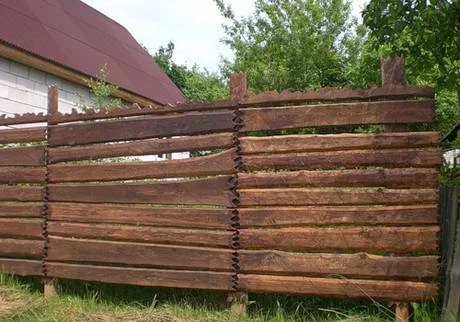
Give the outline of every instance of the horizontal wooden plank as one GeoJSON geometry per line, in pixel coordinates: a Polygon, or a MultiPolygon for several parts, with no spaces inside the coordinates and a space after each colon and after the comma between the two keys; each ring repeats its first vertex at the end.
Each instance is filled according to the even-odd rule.
{"type": "Polygon", "coordinates": [[[40,183],[45,181],[46,169],[45,167],[0,167],[0,183],[3,184],[31,183],[40,183]]]}
{"type": "Polygon", "coordinates": [[[0,239],[0,257],[17,257],[36,258],[40,258],[43,256],[44,248],[44,242],[41,240],[31,240],[9,239],[0,239]]]}
{"type": "Polygon", "coordinates": [[[78,165],[57,164],[49,166],[49,178],[50,182],[74,182],[97,181],[124,180],[154,178],[158,179],[171,177],[175,178],[180,177],[208,176],[226,174],[231,174],[236,171],[235,166],[234,159],[236,155],[234,149],[230,149],[219,153],[207,156],[176,160],[135,162],[105,163],[78,165]]]}
{"type": "Polygon", "coordinates": [[[0,203],[0,217],[41,217],[41,212],[43,208],[43,203],[0,203]]]}
{"type": "Polygon", "coordinates": [[[23,114],[16,114],[13,116],[8,116],[5,114],[0,114],[0,126],[11,125],[24,124],[35,123],[39,123],[46,122],[47,120],[47,115],[44,115],[44,113],[40,113],[36,114],[32,113],[25,113],[23,114]]]}
{"type": "Polygon", "coordinates": [[[156,204],[205,205],[230,206],[232,198],[232,193],[228,190],[230,177],[225,176],[208,179],[184,181],[173,181],[149,184],[145,183],[134,184],[124,183],[102,184],[53,184],[49,185],[49,201],[78,202],[103,203],[143,203],[156,204]]]}
{"type": "MultiPolygon", "coordinates": [[[[217,228],[226,229],[230,228],[231,210],[223,208],[193,208],[159,207],[124,205],[88,204],[62,203],[49,203],[48,217],[50,220],[97,223],[120,223],[140,225],[150,225],[193,228],[217,228]]],[[[2,209],[0,205],[0,217],[2,209]]]]}
{"type": "Polygon", "coordinates": [[[345,278],[393,279],[404,279],[417,280],[432,279],[436,278],[438,271],[438,256],[410,256],[405,257],[399,256],[385,256],[373,255],[365,253],[345,254],[310,253],[296,253],[272,250],[240,250],[239,254],[241,273],[267,274],[286,275],[300,275],[316,277],[326,277],[332,275],[341,276],[345,278]]]}
{"type": "Polygon", "coordinates": [[[245,170],[284,169],[325,169],[341,167],[377,166],[396,167],[436,167],[442,164],[441,150],[437,148],[427,148],[425,149],[403,149],[369,150],[332,151],[326,152],[312,152],[258,155],[253,155],[243,156],[243,162],[245,170]]]}
{"type": "Polygon", "coordinates": [[[20,236],[30,238],[42,238],[42,220],[30,219],[18,219],[4,218],[0,218],[0,235],[5,236],[20,236]]]}
{"type": "Polygon", "coordinates": [[[170,116],[150,117],[142,117],[131,119],[127,119],[113,120],[101,122],[71,123],[63,125],[51,126],[49,130],[49,143],[51,146],[84,144],[117,141],[125,141],[135,139],[156,138],[161,137],[186,135],[205,134],[215,132],[227,132],[233,130],[233,114],[230,110],[229,112],[194,112],[170,116]]]}
{"type": "Polygon", "coordinates": [[[351,125],[382,124],[417,123],[426,122],[431,122],[435,121],[434,107],[434,100],[415,100],[411,101],[387,101],[318,105],[309,105],[289,107],[242,109],[244,123],[241,131],[252,131],[312,127],[351,125]]]}
{"type": "Polygon", "coordinates": [[[37,142],[45,140],[45,133],[46,127],[25,127],[27,128],[22,128],[6,129],[0,130],[0,144],[19,143],[37,142]]]}
{"type": "Polygon", "coordinates": [[[43,192],[44,188],[39,186],[14,186],[0,185],[0,201],[42,201],[43,197],[43,192]]]}
{"type": "Polygon", "coordinates": [[[240,190],[240,206],[285,206],[318,205],[354,205],[377,204],[383,205],[426,204],[437,203],[437,189],[397,189],[375,188],[294,188],[278,189],[274,188],[272,189],[244,189],[240,190]]]}
{"type": "Polygon", "coordinates": [[[66,161],[94,159],[123,156],[132,156],[158,154],[174,152],[182,152],[206,150],[220,148],[227,148],[232,146],[232,133],[216,133],[218,134],[200,135],[188,137],[168,138],[143,140],[139,141],[134,141],[127,143],[105,144],[98,144],[86,146],[61,147],[49,148],[48,153],[49,162],[53,163],[66,161]]]}
{"type": "Polygon", "coordinates": [[[73,223],[63,222],[54,222],[50,221],[48,224],[48,230],[49,234],[58,236],[78,238],[85,238],[126,241],[157,243],[166,244],[203,246],[229,247],[232,234],[230,231],[216,230],[192,229],[167,228],[163,227],[100,224],[73,223]]]}
{"type": "Polygon", "coordinates": [[[243,208],[239,209],[240,219],[241,228],[254,227],[274,227],[304,225],[335,225],[339,224],[358,225],[402,225],[435,224],[438,222],[438,212],[436,203],[431,205],[390,206],[370,207],[352,207],[348,206],[336,207],[325,206],[315,207],[281,207],[259,208],[243,208]]]}
{"type": "Polygon", "coordinates": [[[45,159],[44,146],[30,146],[30,147],[26,147],[10,148],[0,149],[0,166],[39,166],[44,165],[45,159]]]}
{"type": "Polygon", "coordinates": [[[265,172],[239,173],[238,183],[240,188],[281,188],[288,187],[292,188],[299,187],[381,187],[392,188],[433,188],[437,186],[438,182],[439,173],[436,169],[420,168],[397,168],[393,169],[377,168],[369,168],[365,169],[334,170],[322,171],[323,170],[313,171],[265,172]]]}
{"type": "Polygon", "coordinates": [[[421,227],[320,227],[322,228],[303,227],[271,229],[246,229],[240,231],[240,244],[242,249],[259,249],[263,248],[268,249],[308,251],[319,250],[351,251],[409,253],[419,251],[430,253],[437,251],[437,234],[440,229],[436,226],[425,226],[421,227]]]}
{"type": "Polygon", "coordinates": [[[47,265],[48,276],[52,277],[70,279],[122,284],[146,286],[187,288],[217,290],[230,290],[232,274],[228,272],[195,271],[154,269],[119,267],[80,265],[76,264],[66,264],[50,262],[47,265]]]}
{"type": "Polygon", "coordinates": [[[21,276],[43,276],[43,271],[42,264],[41,260],[12,259],[6,259],[0,258],[0,271],[21,276]]]}
{"type": "Polygon", "coordinates": [[[172,267],[180,269],[226,270],[231,270],[231,249],[222,249],[194,247],[132,243],[133,242],[122,242],[76,239],[50,236],[48,254],[47,260],[54,261],[69,261],[88,262],[111,263],[117,263],[133,265],[146,265],[160,267],[172,267]]]}
{"type": "Polygon", "coordinates": [[[239,290],[250,292],[277,293],[317,296],[322,296],[352,298],[358,298],[388,300],[410,302],[408,301],[430,300],[438,295],[437,285],[427,283],[403,281],[381,281],[346,279],[318,278],[281,276],[260,275],[250,274],[239,274],[239,290]]]}
{"type": "Polygon", "coordinates": [[[242,153],[245,154],[268,153],[305,152],[340,150],[375,149],[402,148],[416,148],[437,145],[440,140],[440,136],[438,132],[410,132],[400,133],[395,132],[391,133],[341,134],[319,135],[290,135],[259,137],[240,137],[242,153]]]}

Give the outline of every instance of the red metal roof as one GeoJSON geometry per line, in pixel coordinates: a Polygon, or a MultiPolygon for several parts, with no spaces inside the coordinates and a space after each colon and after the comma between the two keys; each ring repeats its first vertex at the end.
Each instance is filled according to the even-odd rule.
{"type": "Polygon", "coordinates": [[[109,73],[108,81],[124,89],[162,104],[184,102],[185,98],[180,91],[124,27],[79,0],[0,0],[0,40],[41,57],[90,76],[96,77],[102,65],[107,63],[109,73]]]}

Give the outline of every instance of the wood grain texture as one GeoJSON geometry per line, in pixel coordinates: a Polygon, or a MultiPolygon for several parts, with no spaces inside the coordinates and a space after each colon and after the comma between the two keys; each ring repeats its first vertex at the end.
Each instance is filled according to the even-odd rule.
{"type": "Polygon", "coordinates": [[[188,205],[195,204],[225,206],[231,205],[232,194],[228,190],[229,187],[228,182],[231,177],[223,176],[209,179],[182,181],[176,181],[162,182],[150,184],[146,183],[140,183],[136,184],[130,183],[96,184],[53,184],[49,185],[49,201],[78,202],[103,203],[142,203],[175,204],[188,205]]]}
{"type": "MultiPolygon", "coordinates": [[[[49,220],[95,223],[122,223],[138,225],[149,225],[179,227],[190,228],[211,228],[230,229],[231,210],[223,208],[186,208],[138,206],[130,205],[83,204],[67,203],[52,203],[49,205],[48,216],[49,220]]],[[[0,217],[2,209],[0,205],[0,217]]]]}
{"type": "Polygon", "coordinates": [[[438,290],[436,284],[402,281],[379,281],[348,279],[316,278],[302,277],[277,276],[246,274],[239,274],[239,290],[251,292],[278,293],[318,296],[328,296],[350,298],[370,298],[384,300],[393,300],[410,301],[429,300],[438,295],[438,290]]]}
{"type": "Polygon", "coordinates": [[[0,203],[0,217],[40,217],[43,206],[43,204],[41,203],[0,203]]]}
{"type": "MultiPolygon", "coordinates": [[[[45,127],[25,127],[27,128],[4,129],[0,130],[0,144],[19,143],[37,142],[45,140],[45,127]]],[[[3,125],[0,120],[0,125],[3,125]]]]}
{"type": "Polygon", "coordinates": [[[51,277],[81,280],[83,278],[89,281],[146,286],[189,288],[215,290],[231,290],[231,273],[227,272],[191,271],[179,270],[168,270],[120,267],[98,266],[71,264],[66,264],[50,262],[47,264],[48,274],[51,277]]]}
{"type": "Polygon", "coordinates": [[[282,129],[309,127],[316,127],[350,125],[386,124],[435,122],[434,105],[433,100],[415,100],[413,101],[387,101],[339,104],[323,105],[309,105],[293,107],[271,108],[273,107],[264,108],[242,109],[244,124],[242,128],[242,132],[251,131],[282,129]]]}
{"type": "Polygon", "coordinates": [[[12,186],[0,185],[0,201],[42,201],[43,197],[43,187],[37,186],[12,186]]]}
{"type": "Polygon", "coordinates": [[[253,227],[274,227],[302,225],[315,225],[315,226],[344,224],[353,225],[403,225],[434,224],[438,224],[438,212],[436,203],[431,205],[390,206],[370,207],[352,207],[348,206],[336,207],[326,206],[314,207],[280,207],[258,208],[242,208],[239,210],[240,216],[240,224],[242,228],[253,227]]]}
{"type": "Polygon", "coordinates": [[[42,238],[42,220],[30,219],[22,219],[0,218],[0,235],[5,236],[18,236],[30,238],[42,238]]]}
{"type": "Polygon", "coordinates": [[[142,117],[131,119],[112,120],[101,122],[93,122],[59,125],[50,127],[49,132],[49,143],[51,146],[84,144],[117,141],[125,141],[135,139],[140,139],[187,135],[204,134],[215,132],[227,132],[233,129],[232,117],[234,115],[230,112],[194,112],[183,114],[170,116],[150,117],[142,117]]]}
{"type": "Polygon", "coordinates": [[[111,224],[95,224],[56,222],[49,221],[48,224],[48,230],[49,234],[59,236],[77,238],[88,238],[97,239],[127,241],[169,244],[202,246],[229,247],[232,233],[228,231],[216,230],[186,229],[144,226],[117,225],[111,224]]]}
{"type": "Polygon", "coordinates": [[[49,163],[53,163],[67,161],[106,158],[110,157],[160,154],[164,153],[194,151],[205,150],[219,148],[227,148],[232,146],[232,133],[216,133],[218,134],[198,135],[189,137],[167,138],[133,141],[128,143],[106,144],[97,144],[86,146],[60,147],[52,148],[48,150],[49,163]]]}
{"type": "Polygon", "coordinates": [[[437,148],[427,148],[425,149],[397,149],[375,150],[359,150],[320,152],[288,153],[284,154],[249,155],[243,157],[244,169],[249,170],[280,169],[328,169],[340,167],[354,168],[361,166],[411,167],[436,167],[442,164],[441,150],[437,148]]]}
{"type": "Polygon", "coordinates": [[[45,181],[46,167],[0,167],[0,184],[6,184],[29,183],[41,183],[45,181]]]}
{"type": "Polygon", "coordinates": [[[49,241],[48,260],[53,261],[69,261],[88,262],[111,263],[117,263],[133,265],[145,265],[161,267],[174,267],[180,269],[226,270],[231,271],[231,249],[223,249],[164,245],[150,244],[144,244],[128,242],[122,242],[74,239],[50,236],[49,241]]]}
{"type": "Polygon", "coordinates": [[[386,133],[346,134],[312,135],[290,135],[259,137],[240,137],[242,153],[245,154],[270,153],[302,152],[341,150],[373,149],[406,148],[415,148],[438,145],[441,136],[436,132],[411,132],[407,133],[386,133]]]}
{"type": "Polygon", "coordinates": [[[45,160],[44,159],[45,155],[43,146],[31,146],[27,147],[10,148],[0,149],[0,166],[40,166],[44,165],[45,160]]]}
{"type": "Polygon", "coordinates": [[[244,189],[240,190],[240,206],[292,206],[315,205],[362,205],[369,204],[392,205],[419,204],[431,204],[437,202],[437,189],[397,189],[375,188],[291,188],[282,189],[274,188],[272,189],[244,189]]]}
{"type": "Polygon", "coordinates": [[[30,240],[8,239],[0,239],[0,257],[11,257],[40,258],[43,256],[44,242],[40,240],[30,240]]]}
{"type": "Polygon", "coordinates": [[[236,156],[234,148],[219,153],[207,156],[176,160],[156,161],[108,163],[77,165],[70,165],[58,164],[49,166],[49,178],[50,182],[75,182],[96,181],[127,180],[151,178],[166,178],[171,177],[175,178],[180,177],[210,176],[224,174],[231,174],[235,172],[233,160],[236,156]]]}
{"type": "Polygon", "coordinates": [[[398,188],[433,188],[437,187],[439,174],[436,169],[418,168],[397,168],[393,169],[379,168],[369,168],[365,169],[333,170],[324,171],[320,170],[316,171],[263,172],[239,173],[238,183],[240,188],[285,188],[308,187],[375,187],[398,188]]]}
{"type": "Polygon", "coordinates": [[[394,279],[401,279],[420,280],[436,278],[438,270],[438,256],[419,256],[415,257],[387,256],[372,255],[366,253],[344,254],[310,253],[296,253],[272,250],[240,250],[240,265],[242,273],[289,275],[298,275],[322,277],[327,277],[332,275],[341,276],[345,278],[394,279]]]}
{"type": "Polygon", "coordinates": [[[43,271],[42,264],[41,260],[14,259],[0,258],[0,271],[21,276],[43,276],[43,271]]]}
{"type": "Polygon", "coordinates": [[[420,251],[428,253],[432,253],[437,251],[437,234],[440,228],[436,226],[424,226],[422,227],[339,227],[319,228],[305,227],[270,229],[246,229],[240,231],[240,244],[242,249],[258,249],[265,248],[283,250],[314,251],[319,250],[352,251],[406,253],[420,251]]]}

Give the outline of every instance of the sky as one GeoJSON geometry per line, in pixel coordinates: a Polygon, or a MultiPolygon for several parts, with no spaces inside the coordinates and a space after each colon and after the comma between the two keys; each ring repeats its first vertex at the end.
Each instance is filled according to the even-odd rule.
{"type": "MultiPolygon", "coordinates": [[[[176,63],[191,66],[195,63],[211,72],[216,72],[223,57],[231,58],[232,54],[228,47],[220,42],[225,35],[222,25],[225,21],[212,0],[133,0],[129,1],[123,0],[82,0],[87,4],[113,19],[125,27],[139,43],[143,45],[152,53],[156,52],[160,46],[165,46],[169,41],[173,41],[175,45],[174,55],[173,59],[176,63]]],[[[237,16],[249,16],[254,10],[254,0],[228,0],[237,16]]],[[[353,14],[358,16],[366,0],[353,0],[353,14]]]]}

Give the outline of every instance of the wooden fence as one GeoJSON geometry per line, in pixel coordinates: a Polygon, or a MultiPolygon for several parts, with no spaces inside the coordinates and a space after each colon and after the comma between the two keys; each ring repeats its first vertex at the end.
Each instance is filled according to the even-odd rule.
{"type": "MultiPolygon", "coordinates": [[[[384,64],[384,85],[378,88],[360,89],[321,89],[317,91],[247,94],[244,74],[234,75],[231,80],[232,95],[230,100],[155,108],[132,107],[106,112],[73,113],[64,115],[57,112],[57,89],[51,88],[47,126],[0,131],[0,144],[41,142],[41,144],[1,148],[0,224],[0,263],[6,271],[27,275],[141,285],[222,290],[236,292],[268,292],[328,296],[367,298],[405,302],[437,297],[438,245],[437,175],[441,160],[438,132],[408,132],[407,124],[434,122],[433,90],[395,83],[402,72],[400,60],[384,64]],[[207,155],[180,160],[140,161],[124,158],[98,163],[103,159],[180,152],[207,151],[207,155]],[[382,124],[386,130],[378,133],[355,133],[354,127],[382,124]],[[305,127],[311,134],[288,134],[305,127]]],[[[45,121],[42,115],[0,119],[0,125],[45,121]]]]}

